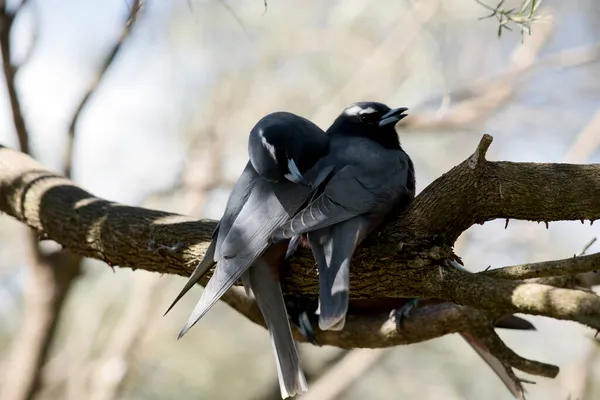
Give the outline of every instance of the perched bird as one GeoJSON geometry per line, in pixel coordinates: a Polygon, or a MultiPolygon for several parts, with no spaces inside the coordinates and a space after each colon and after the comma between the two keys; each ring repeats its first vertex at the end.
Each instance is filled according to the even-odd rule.
{"type": "Polygon", "coordinates": [[[333,167],[333,174],[325,184],[320,195],[292,219],[280,227],[273,235],[273,242],[290,239],[299,235],[307,234],[308,243],[318,264],[319,276],[319,327],[323,330],[339,330],[343,328],[348,307],[350,261],[357,245],[382,222],[390,211],[404,206],[412,200],[415,190],[414,168],[411,159],[401,147],[394,125],[405,116],[406,108],[391,109],[384,104],[373,102],[358,102],[345,109],[327,131],[330,141],[329,153],[315,164],[315,168],[333,167]]]}
{"type": "Polygon", "coordinates": [[[306,391],[307,387],[291,332],[277,272],[286,252],[287,242],[273,244],[268,240],[275,229],[295,215],[309,199],[315,186],[327,178],[327,169],[317,170],[313,168],[316,162],[329,151],[329,140],[323,131],[308,120],[290,113],[279,112],[268,115],[260,120],[251,131],[249,142],[250,160],[233,189],[227,203],[225,212],[213,234],[213,238],[205,256],[169,309],[216,263],[216,268],[200,299],[179,336],[183,336],[218,300],[241,277],[247,291],[252,291],[267,324],[275,354],[282,398],[306,391]]]}

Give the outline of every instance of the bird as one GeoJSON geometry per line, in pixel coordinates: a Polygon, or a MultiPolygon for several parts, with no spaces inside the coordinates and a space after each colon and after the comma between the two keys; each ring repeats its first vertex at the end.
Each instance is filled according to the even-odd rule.
{"type": "Polygon", "coordinates": [[[329,153],[315,164],[315,168],[333,167],[333,172],[312,202],[291,219],[278,228],[272,236],[272,241],[288,240],[301,235],[305,235],[318,265],[319,277],[319,326],[321,330],[343,330],[348,305],[350,260],[357,246],[378,226],[382,223],[389,212],[406,206],[414,198],[415,190],[414,166],[410,158],[401,146],[395,127],[396,123],[407,116],[405,107],[393,109],[380,102],[356,102],[347,107],[326,131],[330,141],[329,153]]]}
{"type": "Polygon", "coordinates": [[[252,128],[249,139],[249,161],[230,194],[224,214],[213,233],[212,239],[204,257],[168,310],[216,264],[214,272],[192,313],[179,335],[179,339],[196,323],[200,320],[219,299],[240,277],[246,290],[254,295],[266,323],[276,357],[277,369],[282,399],[307,391],[307,386],[291,331],[279,281],[278,270],[287,250],[287,243],[271,243],[269,239],[276,227],[288,220],[307,202],[311,194],[328,175],[326,168],[317,171],[313,168],[317,161],[329,152],[329,140],[325,132],[308,120],[292,113],[276,112],[264,117],[252,128]]]}
{"type": "MultiPolygon", "coordinates": [[[[406,108],[391,109],[384,104],[373,102],[360,102],[349,106],[337,118],[327,131],[330,141],[330,153],[317,162],[317,169],[321,163],[334,165],[333,175],[326,184],[321,194],[296,216],[277,230],[273,236],[273,241],[306,236],[319,267],[319,286],[318,323],[321,330],[342,330],[348,306],[350,260],[357,245],[382,222],[392,209],[403,209],[415,196],[415,185],[414,167],[410,157],[402,150],[394,125],[405,116],[406,108]],[[376,158],[381,152],[399,155],[396,163],[376,158]],[[365,139],[377,142],[384,150],[368,143],[365,139]],[[354,169],[343,174],[347,167],[354,169]],[[382,172],[377,163],[387,170],[382,172]],[[360,174],[361,167],[365,170],[365,174],[360,174]]],[[[467,332],[462,332],[462,336],[492,369],[516,398],[522,398],[523,388],[508,376],[501,362],[490,353],[483,343],[467,332]]],[[[315,336],[307,313],[301,310],[295,310],[295,323],[308,340],[315,343],[315,336]]],[[[496,326],[511,329],[535,330],[529,322],[515,316],[509,316],[497,321],[496,326]]],[[[291,255],[294,249],[289,249],[287,257],[291,255]]]]}

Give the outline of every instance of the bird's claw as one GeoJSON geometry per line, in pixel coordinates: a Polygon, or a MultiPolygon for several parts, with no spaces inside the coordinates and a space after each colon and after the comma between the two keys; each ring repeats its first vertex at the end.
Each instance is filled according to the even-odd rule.
{"type": "Polygon", "coordinates": [[[412,310],[417,307],[419,299],[413,298],[407,301],[404,305],[399,308],[393,309],[390,313],[390,319],[393,319],[395,321],[397,330],[401,330],[403,324],[406,319],[408,319],[412,310]]]}
{"type": "Polygon", "coordinates": [[[317,320],[316,314],[312,311],[314,308],[310,306],[302,305],[294,301],[287,301],[286,303],[289,319],[292,324],[297,327],[299,331],[305,339],[313,345],[320,346],[316,339],[313,322],[317,320]],[[313,317],[311,321],[311,316],[313,317]]]}
{"type": "Polygon", "coordinates": [[[298,318],[298,327],[300,332],[307,340],[307,341],[316,346],[320,346],[316,339],[315,333],[311,322],[306,312],[301,312],[298,318]]]}

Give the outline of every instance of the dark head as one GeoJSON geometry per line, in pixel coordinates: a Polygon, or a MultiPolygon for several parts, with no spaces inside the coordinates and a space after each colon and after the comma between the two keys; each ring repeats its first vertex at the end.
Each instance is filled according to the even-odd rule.
{"type": "Polygon", "coordinates": [[[323,130],[307,119],[288,112],[276,112],[263,117],[254,127],[251,132],[248,145],[250,161],[255,170],[265,179],[269,181],[280,182],[285,179],[297,183],[303,182],[302,174],[312,167],[319,159],[329,152],[329,139],[323,130]]]}
{"type": "Polygon", "coordinates": [[[404,113],[409,109],[401,108],[391,109],[384,104],[376,102],[357,102],[348,107],[337,118],[327,131],[329,135],[336,134],[369,138],[379,143],[386,148],[400,148],[399,140],[395,128],[396,123],[408,115],[404,113]]]}

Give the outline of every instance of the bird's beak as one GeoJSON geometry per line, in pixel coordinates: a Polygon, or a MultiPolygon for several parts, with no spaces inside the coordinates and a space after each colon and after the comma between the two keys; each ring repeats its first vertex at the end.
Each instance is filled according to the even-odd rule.
{"type": "Polygon", "coordinates": [[[409,110],[405,106],[400,108],[393,109],[382,116],[379,122],[379,127],[384,127],[391,124],[395,124],[399,121],[408,115],[403,113],[409,110]]]}

